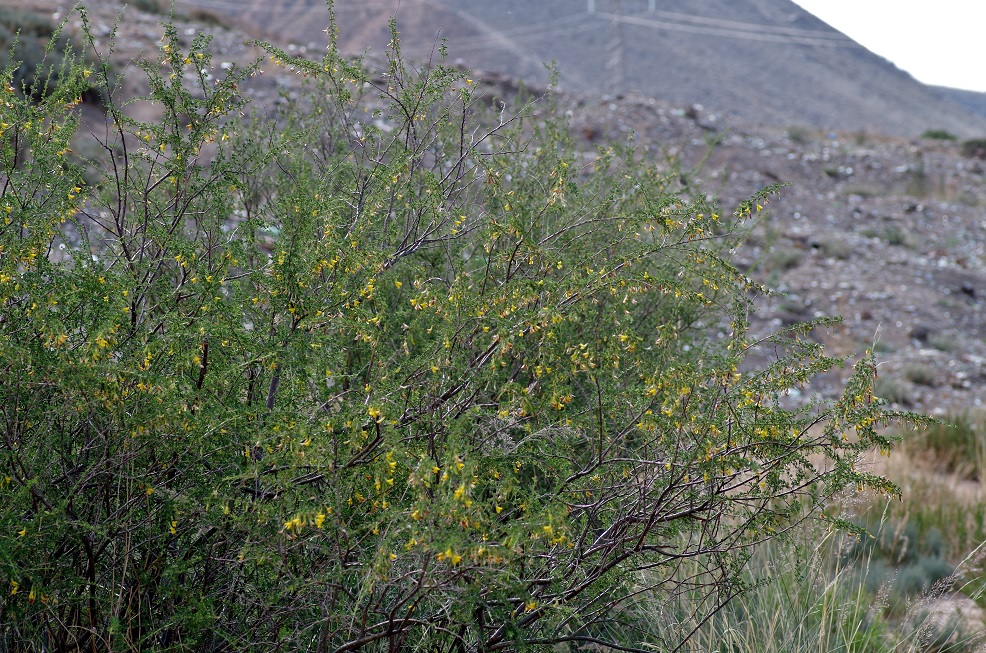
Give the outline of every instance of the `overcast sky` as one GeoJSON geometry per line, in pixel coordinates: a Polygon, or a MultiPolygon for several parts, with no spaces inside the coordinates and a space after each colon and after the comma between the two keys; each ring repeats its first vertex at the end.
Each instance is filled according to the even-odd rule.
{"type": "Polygon", "coordinates": [[[799,5],[872,51],[882,56],[924,83],[986,92],[986,0],[793,0],[799,5]]]}

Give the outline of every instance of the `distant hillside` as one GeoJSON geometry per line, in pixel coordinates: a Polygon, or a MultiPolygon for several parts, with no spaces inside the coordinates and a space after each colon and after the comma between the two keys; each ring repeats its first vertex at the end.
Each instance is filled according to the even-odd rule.
{"type": "MultiPolygon", "coordinates": [[[[635,91],[682,105],[699,104],[755,123],[915,136],[932,127],[965,136],[986,134],[986,117],[924,85],[787,0],[706,0],[700,3],[687,0],[431,0],[335,0],[342,47],[349,52],[381,52],[389,40],[388,18],[396,12],[405,52],[419,61],[432,55],[440,38],[447,39],[450,56],[473,68],[503,72],[535,82],[547,80],[544,62],[556,61],[562,87],[580,91],[615,94],[635,91]]],[[[324,0],[178,0],[179,7],[196,6],[230,14],[270,36],[318,49],[324,48],[327,17],[324,0]]]]}
{"type": "Polygon", "coordinates": [[[933,87],[941,94],[948,99],[959,104],[968,110],[980,116],[986,116],[986,93],[956,89],[945,87],[933,87]]]}

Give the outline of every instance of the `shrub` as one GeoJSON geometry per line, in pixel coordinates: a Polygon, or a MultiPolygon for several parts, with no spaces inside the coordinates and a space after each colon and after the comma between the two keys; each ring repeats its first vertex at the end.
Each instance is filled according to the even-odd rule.
{"type": "Polygon", "coordinates": [[[976,138],[963,141],[961,147],[961,151],[962,155],[971,158],[986,159],[986,138],[976,138]]]}
{"type": "MultiPolygon", "coordinates": [[[[56,25],[45,15],[31,11],[0,7],[0,67],[9,67],[13,70],[6,84],[38,101],[42,95],[50,94],[59,83],[73,59],[72,50],[81,48],[73,45],[62,29],[64,25],[56,25]]],[[[107,104],[112,83],[102,86],[93,83],[78,85],[79,97],[101,106],[107,104]]]]}
{"type": "Polygon", "coordinates": [[[888,600],[887,610],[900,612],[917,597],[931,593],[942,594],[956,572],[956,567],[944,558],[946,545],[937,527],[922,523],[920,519],[905,517],[899,520],[888,519],[886,507],[882,515],[874,514],[879,505],[869,510],[864,519],[859,519],[856,523],[869,534],[861,538],[848,540],[841,548],[841,558],[856,568],[867,590],[873,593],[883,592],[888,600]]]}
{"type": "Polygon", "coordinates": [[[162,0],[135,0],[133,4],[134,7],[144,12],[158,14],[163,12],[165,8],[161,1],[162,0]]]}
{"type": "Polygon", "coordinates": [[[903,371],[904,377],[909,381],[915,384],[930,387],[934,387],[937,382],[936,376],[934,368],[925,363],[918,362],[906,365],[903,371]]]}
{"type": "Polygon", "coordinates": [[[944,471],[957,474],[969,480],[981,480],[986,463],[986,437],[983,433],[983,420],[981,416],[970,413],[954,415],[947,423],[935,424],[908,439],[908,448],[916,451],[938,464],[944,471]]]}
{"type": "Polygon", "coordinates": [[[90,190],[65,152],[78,118],[66,108],[88,82],[80,64],[36,104],[14,96],[1,112],[10,134],[30,143],[21,159],[5,139],[0,154],[0,312],[1,436],[0,640],[6,650],[59,649],[242,651],[375,649],[494,650],[566,642],[611,643],[609,626],[638,592],[637,572],[649,570],[648,591],[668,604],[685,592],[705,592],[708,612],[743,588],[740,572],[753,547],[828,507],[829,498],[848,485],[894,492],[892,484],[855,467],[861,451],[892,445],[876,426],[896,417],[871,396],[875,364],[869,353],[857,362],[843,398],[793,411],[781,408],[781,395],[841,361],[827,356],[802,324],[753,344],[746,322],[757,288],[724,259],[738,224],[752,217],[775,188],[756,193],[728,217],[706,200],[679,196],[630,147],[610,146],[585,167],[551,101],[511,119],[481,113],[465,74],[440,62],[418,72],[404,66],[396,39],[383,83],[330,50],[322,62],[303,61],[266,46],[277,62],[310,78],[309,92],[286,104],[276,122],[240,120],[246,101],[236,90],[250,70],[212,71],[206,36],[184,50],[169,26],[157,61],[142,65],[163,119],[141,124],[108,107],[118,135],[105,144],[107,179],[90,190]],[[682,561],[695,561],[712,581],[695,585],[675,574],[682,561]],[[773,353],[761,369],[742,366],[755,346],[773,353]],[[189,60],[199,72],[194,89],[184,86],[189,60]],[[48,257],[65,243],[67,260],[48,257]]]}
{"type": "Polygon", "coordinates": [[[946,141],[953,141],[957,140],[957,136],[943,129],[929,129],[922,133],[922,138],[946,141]]]}
{"type": "Polygon", "coordinates": [[[824,256],[828,258],[833,258],[841,260],[846,260],[850,259],[853,253],[852,246],[843,239],[830,238],[826,238],[812,243],[812,246],[824,256]]]}
{"type": "Polygon", "coordinates": [[[799,145],[805,145],[811,142],[813,135],[812,131],[807,127],[799,125],[795,125],[788,128],[787,134],[788,139],[792,142],[799,145]]]}
{"type": "Polygon", "coordinates": [[[881,399],[893,405],[909,406],[913,404],[913,399],[906,384],[898,379],[885,377],[881,377],[875,385],[874,394],[881,399]]]}
{"type": "Polygon", "coordinates": [[[195,7],[188,10],[187,15],[189,20],[213,27],[224,27],[227,21],[219,14],[213,11],[206,9],[195,7]]]}

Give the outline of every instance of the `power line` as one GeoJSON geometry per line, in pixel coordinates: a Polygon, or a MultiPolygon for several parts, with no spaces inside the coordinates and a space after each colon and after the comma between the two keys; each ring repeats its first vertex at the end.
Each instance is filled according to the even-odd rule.
{"type": "Polygon", "coordinates": [[[573,35],[577,33],[598,28],[596,23],[587,21],[587,17],[583,14],[578,14],[546,23],[540,23],[525,27],[516,28],[512,30],[499,31],[489,35],[476,38],[462,37],[462,45],[467,45],[471,48],[477,48],[507,40],[518,40],[533,37],[540,38],[557,35],[573,35]],[[577,23],[571,27],[563,26],[571,23],[577,23]]]}
{"type": "Polygon", "coordinates": [[[761,31],[780,35],[785,34],[793,36],[801,36],[809,38],[817,38],[848,41],[848,37],[840,33],[836,32],[799,28],[787,27],[776,25],[767,25],[712,18],[690,14],[660,10],[650,12],[669,20],[689,22],[746,31],[761,31]]]}
{"type": "Polygon", "coordinates": [[[859,48],[858,44],[848,39],[837,39],[772,33],[769,26],[759,26],[760,32],[692,25],[632,16],[627,16],[605,12],[596,12],[598,17],[620,22],[655,29],[715,36],[737,40],[748,40],[812,46],[859,48]]]}

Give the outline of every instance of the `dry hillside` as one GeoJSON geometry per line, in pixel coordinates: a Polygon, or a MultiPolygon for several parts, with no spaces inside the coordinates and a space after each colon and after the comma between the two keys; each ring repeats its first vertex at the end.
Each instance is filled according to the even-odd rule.
{"type": "MultiPolygon", "coordinates": [[[[451,55],[471,68],[503,72],[541,84],[548,78],[544,63],[555,61],[562,87],[572,91],[616,95],[634,92],[682,105],[701,104],[749,123],[915,136],[933,127],[970,137],[986,133],[986,117],[975,115],[939,90],[925,86],[787,0],[708,0],[699,4],[685,0],[497,0],[335,0],[342,48],[352,53],[381,53],[390,39],[388,20],[396,14],[405,52],[422,62],[433,56],[439,39],[446,39],[451,55]]],[[[325,46],[327,19],[324,0],[177,0],[178,8],[201,8],[228,16],[272,37],[317,51],[325,46]]]]}
{"type": "MultiPolygon", "coordinates": [[[[964,157],[958,142],[887,136],[864,130],[821,130],[786,124],[770,127],[743,120],[711,106],[705,109],[635,93],[617,97],[563,89],[559,99],[572,109],[572,131],[584,142],[587,162],[601,143],[633,135],[645,156],[676,156],[683,162],[682,193],[701,188],[720,197],[724,211],[754,190],[778,181],[790,183],[766,209],[735,261],[750,274],[784,293],[765,300],[753,324],[760,334],[794,321],[832,314],[845,316],[845,326],[820,336],[840,355],[858,352],[875,343],[881,358],[881,392],[901,405],[929,412],[954,412],[983,405],[986,394],[986,160],[964,157]]],[[[162,16],[127,8],[117,36],[116,59],[122,70],[128,60],[156,50],[162,16]]],[[[177,23],[185,40],[206,29],[215,35],[216,62],[246,62],[259,55],[244,32],[183,19],[177,23]]],[[[290,92],[297,79],[282,70],[270,69],[242,90],[268,111],[275,111],[278,92],[290,92]]],[[[104,45],[121,6],[109,0],[90,7],[95,30],[104,45]]],[[[514,86],[509,76],[484,76],[488,90],[508,97],[514,86]]],[[[69,0],[19,0],[61,15],[70,6],[69,0]]],[[[817,380],[811,392],[834,393],[837,378],[817,380]]],[[[128,74],[128,88],[139,91],[139,74],[128,74]]]]}

